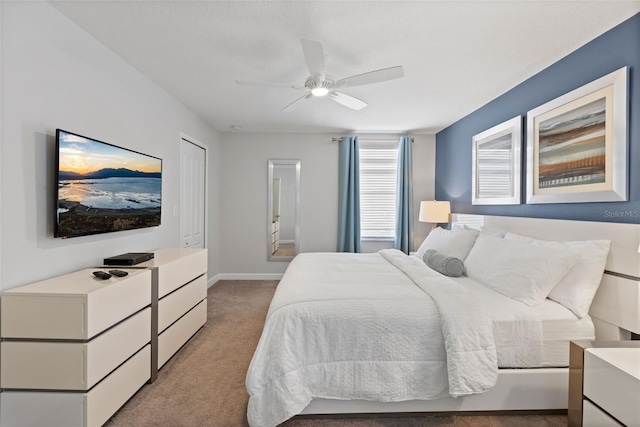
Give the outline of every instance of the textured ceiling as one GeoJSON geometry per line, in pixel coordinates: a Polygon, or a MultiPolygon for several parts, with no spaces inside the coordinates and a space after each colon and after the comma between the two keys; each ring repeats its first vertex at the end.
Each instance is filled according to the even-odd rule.
{"type": "Polygon", "coordinates": [[[233,125],[247,132],[346,132],[351,131],[433,133],[453,123],[636,13],[640,11],[640,1],[584,1],[191,1],[52,1],[55,7],[130,64],[185,104],[220,131],[228,133],[233,125]],[[352,111],[328,99],[312,98],[295,111],[283,114],[280,110],[303,94],[295,89],[238,86],[234,81],[243,80],[302,85],[308,76],[300,41],[304,38],[321,42],[325,50],[327,73],[336,79],[401,64],[406,75],[401,79],[342,90],[370,104],[361,111],[352,111]]]}

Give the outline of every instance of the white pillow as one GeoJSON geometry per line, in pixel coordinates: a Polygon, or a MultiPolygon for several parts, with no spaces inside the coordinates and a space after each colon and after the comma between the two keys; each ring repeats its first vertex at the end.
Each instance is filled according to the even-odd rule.
{"type": "Polygon", "coordinates": [[[453,228],[464,228],[462,229],[477,231],[481,233],[486,234],[497,237],[504,237],[504,236],[506,232],[502,230],[490,227],[484,226],[484,225],[477,229],[463,224],[462,226],[457,225],[453,228]]]}
{"type": "Polygon", "coordinates": [[[446,230],[437,226],[429,234],[418,250],[416,256],[422,259],[428,249],[433,249],[447,256],[457,258],[464,261],[472,248],[478,235],[478,231],[472,230],[468,230],[461,228],[455,228],[452,230],[446,230]]]}
{"type": "Polygon", "coordinates": [[[610,248],[610,240],[594,240],[565,242],[538,240],[533,238],[512,233],[507,233],[504,239],[517,241],[550,248],[558,249],[580,255],[580,260],[551,291],[548,298],[561,304],[581,318],[587,315],[591,304],[602,278],[610,248]]]}
{"type": "Polygon", "coordinates": [[[480,230],[481,233],[490,235],[491,236],[499,237],[501,238],[505,236],[505,231],[498,229],[490,227],[484,226],[482,226],[480,230]]]}
{"type": "Polygon", "coordinates": [[[465,262],[467,276],[489,287],[506,296],[530,306],[536,306],[543,302],[552,289],[579,260],[579,255],[561,250],[528,244],[484,234],[480,234],[475,243],[465,262]]]}

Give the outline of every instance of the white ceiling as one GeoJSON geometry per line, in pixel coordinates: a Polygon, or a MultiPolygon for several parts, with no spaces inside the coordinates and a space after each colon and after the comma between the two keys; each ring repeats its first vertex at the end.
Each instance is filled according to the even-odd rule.
{"type": "Polygon", "coordinates": [[[54,6],[122,58],[200,115],[220,132],[231,132],[231,126],[240,126],[244,132],[391,132],[434,133],[465,116],[616,25],[640,11],[640,1],[283,1],[54,1],[54,6]],[[352,111],[326,98],[311,99],[295,111],[283,114],[280,110],[303,94],[295,89],[238,86],[234,81],[243,80],[302,85],[308,76],[300,42],[302,38],[321,42],[325,50],[327,73],[337,79],[377,69],[400,65],[404,66],[405,78],[342,90],[370,104],[361,111],[352,111]]]}

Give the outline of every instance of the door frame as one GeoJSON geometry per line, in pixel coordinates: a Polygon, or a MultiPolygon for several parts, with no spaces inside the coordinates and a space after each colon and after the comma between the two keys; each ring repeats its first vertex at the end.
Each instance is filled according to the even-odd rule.
{"type": "MultiPolygon", "coordinates": [[[[209,190],[208,186],[209,182],[209,154],[207,145],[188,135],[180,131],[179,136],[179,151],[180,149],[179,173],[180,181],[179,186],[180,190],[182,189],[182,142],[183,140],[189,143],[191,143],[203,149],[205,154],[204,163],[204,170],[205,168],[204,179],[204,239],[203,244],[204,248],[208,248],[208,239],[209,225],[208,208],[209,190]]],[[[182,192],[180,191],[179,194],[179,205],[180,207],[179,214],[182,215],[181,207],[182,203],[182,192]]],[[[182,236],[182,220],[179,216],[179,228],[180,236],[182,236]]],[[[181,248],[181,237],[179,237],[179,245],[181,248]]]]}

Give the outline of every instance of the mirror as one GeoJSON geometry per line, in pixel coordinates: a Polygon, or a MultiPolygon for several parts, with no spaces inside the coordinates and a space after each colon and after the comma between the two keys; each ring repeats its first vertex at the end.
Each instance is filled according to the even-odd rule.
{"type": "Polygon", "coordinates": [[[267,252],[269,261],[290,261],[299,251],[300,194],[300,160],[268,160],[268,200],[267,235],[267,252]]]}

